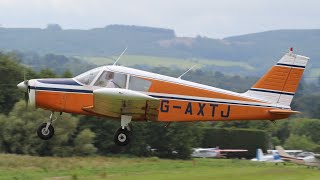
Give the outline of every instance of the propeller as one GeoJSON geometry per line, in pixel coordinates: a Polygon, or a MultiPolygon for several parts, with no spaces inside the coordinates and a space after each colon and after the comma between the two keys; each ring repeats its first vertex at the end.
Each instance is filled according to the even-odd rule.
{"type": "Polygon", "coordinates": [[[24,92],[24,100],[26,104],[26,108],[27,108],[31,105],[33,108],[35,104],[35,94],[32,90],[31,92],[31,86],[34,86],[34,80],[27,80],[26,78],[26,74],[25,70],[23,74],[24,81],[20,82],[17,86],[18,88],[24,92]]]}
{"type": "Polygon", "coordinates": [[[28,90],[24,92],[24,98],[26,105],[27,109],[28,108],[29,100],[29,94],[30,90],[29,89],[29,85],[27,80],[25,80],[24,83],[26,85],[27,89],[28,90]]]}
{"type": "Polygon", "coordinates": [[[29,101],[29,97],[30,89],[29,82],[26,78],[26,72],[24,69],[24,82],[23,82],[26,88],[26,90],[24,94],[24,99],[26,104],[26,108],[28,108],[29,101]]]}

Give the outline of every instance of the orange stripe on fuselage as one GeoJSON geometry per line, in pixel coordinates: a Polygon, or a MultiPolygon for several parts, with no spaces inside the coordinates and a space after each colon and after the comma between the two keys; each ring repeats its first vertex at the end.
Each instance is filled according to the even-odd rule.
{"type": "MultiPolygon", "coordinates": [[[[161,100],[159,107],[158,121],[209,121],[232,120],[262,120],[266,119],[270,120],[287,118],[289,115],[277,115],[269,113],[269,110],[275,108],[258,107],[234,105],[210,103],[206,103],[189,101],[169,100],[161,100]]],[[[89,93],[87,94],[44,91],[36,91],[36,103],[37,107],[59,112],[63,112],[79,114],[90,115],[96,115],[96,114],[85,111],[82,108],[84,107],[93,106],[93,95],[89,93]]],[[[138,120],[137,118],[132,120],[138,120]]]]}
{"type": "Polygon", "coordinates": [[[81,114],[90,115],[91,113],[85,111],[81,108],[88,106],[93,106],[93,95],[89,93],[84,94],[76,93],[57,92],[47,91],[36,91],[36,106],[42,108],[60,112],[65,112],[70,113],[81,114]]]}
{"type": "Polygon", "coordinates": [[[149,90],[149,92],[159,93],[170,94],[174,94],[190,96],[202,97],[213,98],[221,99],[236,100],[254,102],[261,102],[247,98],[239,97],[240,96],[230,95],[226,94],[207,90],[201,89],[195,87],[191,87],[186,85],[178,84],[156,80],[151,80],[152,84],[149,90]]]}
{"type": "Polygon", "coordinates": [[[212,121],[245,120],[268,120],[283,119],[288,117],[290,115],[277,115],[269,113],[269,110],[274,109],[269,107],[260,107],[246,106],[226,104],[208,103],[196,102],[185,101],[169,100],[162,100],[160,104],[159,111],[158,120],[161,121],[212,121]]]}

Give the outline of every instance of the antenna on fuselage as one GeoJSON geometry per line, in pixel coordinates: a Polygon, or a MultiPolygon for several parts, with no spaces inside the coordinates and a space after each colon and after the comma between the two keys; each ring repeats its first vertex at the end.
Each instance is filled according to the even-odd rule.
{"type": "Polygon", "coordinates": [[[182,75],[183,76],[191,70],[196,66],[196,64],[194,65],[186,71],[181,75],[177,78],[180,79],[181,79],[182,75]]]}
{"type": "Polygon", "coordinates": [[[120,59],[127,49],[129,47],[126,47],[122,53],[121,53],[117,59],[113,64],[114,67],[116,64],[120,59]]]}

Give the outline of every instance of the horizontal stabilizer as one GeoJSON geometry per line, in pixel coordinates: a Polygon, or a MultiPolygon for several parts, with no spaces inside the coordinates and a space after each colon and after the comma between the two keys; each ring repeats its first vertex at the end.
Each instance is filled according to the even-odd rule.
{"type": "Polygon", "coordinates": [[[285,115],[289,115],[301,113],[298,111],[287,110],[279,109],[273,109],[268,111],[273,114],[285,115]]]}

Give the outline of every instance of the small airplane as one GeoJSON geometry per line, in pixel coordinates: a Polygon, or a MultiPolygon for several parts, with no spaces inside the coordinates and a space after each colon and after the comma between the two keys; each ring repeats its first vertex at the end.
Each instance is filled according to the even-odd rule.
{"type": "MultiPolygon", "coordinates": [[[[301,150],[285,150],[285,152],[292,156],[297,156],[297,154],[304,152],[301,150]]],[[[279,154],[278,151],[279,150],[267,150],[267,153],[270,154],[279,154]]]]}
{"type": "Polygon", "coordinates": [[[285,152],[285,150],[280,146],[276,146],[276,148],[278,151],[281,158],[286,161],[292,162],[296,164],[309,166],[313,166],[318,167],[320,168],[320,154],[315,154],[311,152],[305,152],[299,153],[296,157],[292,156],[285,152]]]}
{"type": "Polygon", "coordinates": [[[238,152],[246,152],[249,150],[241,149],[221,149],[218,147],[214,148],[193,148],[193,151],[191,155],[192,157],[201,158],[225,158],[227,154],[227,153],[238,152]]]}
{"type": "Polygon", "coordinates": [[[284,162],[281,158],[279,154],[276,153],[278,152],[273,152],[272,154],[268,154],[264,155],[262,150],[261,149],[257,149],[256,154],[256,158],[251,159],[251,161],[266,162],[273,162],[275,163],[284,162]]]}
{"type": "Polygon", "coordinates": [[[290,104],[295,93],[309,58],[304,56],[294,54],[291,47],[289,52],[284,55],[264,76],[245,93],[238,93],[221,89],[184,80],[181,78],[185,73],[176,78],[135,69],[116,65],[117,60],[113,65],[99,67],[91,70],[72,78],[36,79],[26,80],[18,84],[17,87],[25,92],[26,102],[29,107],[36,107],[52,111],[48,121],[42,124],[38,128],[37,133],[40,138],[46,140],[50,139],[54,134],[54,129],[52,124],[56,119],[54,115],[55,112],[80,114],[92,116],[99,116],[118,119],[120,120],[120,127],[116,132],[114,136],[114,141],[117,145],[124,146],[129,144],[131,135],[130,121],[149,121],[168,122],[167,126],[172,122],[205,121],[257,120],[269,120],[273,121],[286,118],[299,112],[291,110],[290,104]]]}

